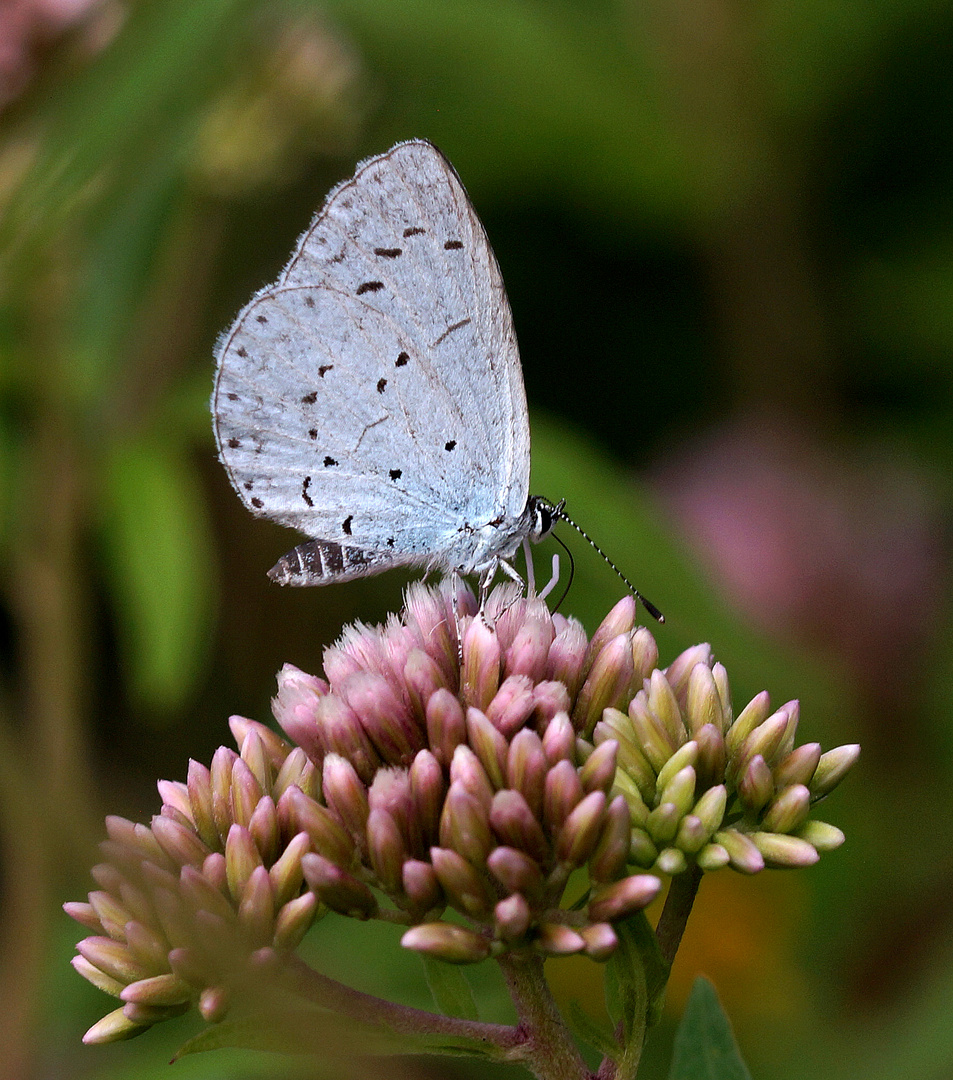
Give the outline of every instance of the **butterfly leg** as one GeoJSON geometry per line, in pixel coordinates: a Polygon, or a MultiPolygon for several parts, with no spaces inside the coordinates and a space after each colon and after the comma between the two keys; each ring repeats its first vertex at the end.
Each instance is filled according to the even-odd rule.
{"type": "Polygon", "coordinates": [[[531,551],[529,539],[525,536],[522,542],[522,547],[526,568],[526,593],[527,597],[532,597],[536,595],[536,587],[534,567],[531,551]]]}

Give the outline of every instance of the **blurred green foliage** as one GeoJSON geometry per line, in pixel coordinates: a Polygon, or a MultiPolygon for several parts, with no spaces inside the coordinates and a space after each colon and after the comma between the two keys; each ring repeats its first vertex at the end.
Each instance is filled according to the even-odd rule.
{"type": "MultiPolygon", "coordinates": [[[[534,485],[558,498],[665,612],[662,656],[708,638],[727,667],[739,702],[766,685],[778,701],[800,696],[804,738],[865,743],[870,750],[830,811],[849,843],[810,874],[812,892],[763,892],[772,918],[726,927],[747,880],[730,884],[717,911],[702,899],[695,919],[724,949],[703,954],[756,1076],[946,1076],[953,1061],[948,791],[953,767],[948,559],[953,435],[953,9],[933,0],[795,0],[762,4],[529,0],[203,0],[97,0],[73,28],[9,39],[18,74],[0,123],[0,672],[0,785],[5,898],[0,953],[1,1075],[147,1075],[181,1037],[80,1054],[75,1041],[102,1008],[77,989],[61,995],[67,946],[52,926],[55,900],[83,893],[101,808],[141,817],[154,809],[153,778],[184,776],[187,755],[207,760],[232,710],[266,718],[274,673],[286,659],[313,670],[346,619],[376,620],[399,601],[400,575],[296,595],[271,588],[263,573],[293,538],[243,512],[215,461],[207,408],[214,338],[254,289],[273,276],[326,191],[364,156],[409,136],[430,137],[448,153],[466,182],[500,257],[521,342],[534,427],[534,485]],[[854,462],[876,494],[885,463],[908,478],[917,498],[894,501],[896,521],[917,517],[929,554],[919,588],[889,592],[921,550],[898,545],[870,563],[868,610],[836,591],[816,593],[800,623],[763,607],[743,615],[679,531],[657,476],[704,447],[703,434],[752,415],[792,418],[826,460],[854,462]]],[[[592,553],[571,538],[578,576],[565,606],[593,627],[620,587],[592,553]]],[[[424,983],[397,950],[373,952],[382,984],[424,983]]],[[[271,1060],[229,1058],[220,1075],[271,1074],[271,1060]]],[[[677,1007],[658,1036],[657,1073],[664,1076],[677,1007]]],[[[361,928],[344,927],[337,947],[351,957],[361,928]]],[[[847,522],[865,508],[863,491],[841,508],[847,522]]],[[[683,986],[697,961],[684,955],[683,986]]]]}

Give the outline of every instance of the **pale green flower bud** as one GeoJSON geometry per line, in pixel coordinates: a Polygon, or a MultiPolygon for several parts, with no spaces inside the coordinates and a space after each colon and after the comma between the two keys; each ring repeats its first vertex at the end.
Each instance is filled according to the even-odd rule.
{"type": "Polygon", "coordinates": [[[404,934],[401,941],[403,947],[433,956],[446,962],[460,964],[478,962],[490,956],[490,943],[480,935],[457,925],[441,922],[424,924],[413,927],[404,934]]]}
{"type": "Polygon", "coordinates": [[[471,795],[460,784],[452,784],[445,800],[439,828],[439,838],[441,847],[453,849],[474,865],[484,863],[495,842],[490,826],[488,810],[482,803],[471,795]]]}
{"type": "Polygon", "coordinates": [[[656,845],[663,846],[669,844],[674,840],[682,814],[678,807],[673,803],[663,803],[650,812],[646,824],[646,828],[656,845]]]}
{"type": "Polygon", "coordinates": [[[463,666],[461,672],[461,689],[464,702],[484,712],[499,689],[502,654],[501,646],[496,635],[480,616],[470,621],[463,634],[463,666]]]}
{"type": "Polygon", "coordinates": [[[810,809],[810,792],[806,786],[798,784],[784,789],[766,809],[761,822],[764,831],[772,833],[790,833],[796,831],[807,819],[810,809]]]}
{"type": "Polygon", "coordinates": [[[463,707],[455,695],[445,688],[441,687],[436,690],[426,704],[426,724],[430,748],[445,769],[449,764],[457,747],[466,742],[466,725],[463,707]]]}
{"type": "Polygon", "coordinates": [[[648,906],[658,894],[661,888],[661,881],[653,875],[639,874],[630,876],[595,891],[587,909],[590,920],[595,923],[616,921],[648,906]]]}
{"type": "Polygon", "coordinates": [[[494,877],[511,893],[519,893],[532,900],[540,894],[543,886],[543,876],[538,862],[520,850],[506,846],[499,846],[490,853],[487,859],[487,864],[494,877]]]}
{"type": "Polygon", "coordinates": [[[585,939],[578,932],[563,924],[547,922],[540,925],[535,943],[536,949],[545,955],[552,956],[565,956],[584,951],[586,947],[585,939]]]}
{"type": "Polygon", "coordinates": [[[658,872],[670,876],[674,876],[685,872],[688,867],[688,861],[683,851],[674,847],[667,847],[661,851],[654,867],[658,872]]]}
{"type": "Polygon", "coordinates": [[[767,691],[762,691],[749,702],[732,724],[726,735],[726,744],[729,756],[736,754],[741,745],[754,729],[766,720],[770,713],[770,698],[767,691]]]}
{"type": "Polygon", "coordinates": [[[430,851],[431,861],[440,884],[451,903],[461,912],[479,920],[487,919],[496,902],[488,883],[467,860],[453,850],[434,847],[430,851]]]}
{"type": "Polygon", "coordinates": [[[549,854],[549,846],[540,824],[522,795],[513,790],[502,790],[495,795],[490,810],[490,824],[501,844],[517,848],[540,862],[545,862],[549,854]]]}
{"type": "Polygon", "coordinates": [[[673,750],[682,744],[689,737],[674,690],[663,672],[657,669],[650,674],[645,700],[654,724],[658,727],[666,742],[673,750]]]}
{"type": "Polygon", "coordinates": [[[588,792],[601,791],[606,794],[611,790],[615,775],[618,750],[618,744],[612,741],[608,741],[603,743],[592,752],[579,771],[579,778],[584,791],[588,792]]]}
{"type": "Polygon", "coordinates": [[[593,853],[602,829],[607,803],[605,794],[598,790],[590,793],[576,806],[566,819],[558,835],[556,843],[556,855],[560,862],[572,867],[582,866],[593,853]]]}
{"type": "Polygon", "coordinates": [[[848,744],[836,748],[823,754],[820,759],[810,785],[812,797],[816,800],[826,795],[837,786],[859,757],[860,747],[856,744],[848,744]]]}
{"type": "Polygon", "coordinates": [[[302,858],[302,866],[305,878],[321,902],[334,911],[360,919],[372,918],[378,912],[378,904],[371,890],[364,884],[329,860],[320,855],[309,853],[302,858]]]}
{"type": "Polygon", "coordinates": [[[657,777],[657,789],[661,794],[658,801],[674,801],[665,797],[664,792],[674,776],[687,766],[694,766],[698,758],[698,744],[693,740],[687,742],[674,753],[660,770],[657,777]]]}
{"type": "Polygon", "coordinates": [[[509,787],[520,792],[526,800],[536,818],[542,817],[546,776],[549,768],[541,739],[533,730],[525,729],[515,735],[509,747],[506,772],[506,781],[509,787]]]}
{"type": "Polygon", "coordinates": [[[696,860],[699,867],[706,872],[712,872],[730,865],[730,856],[726,848],[716,843],[710,843],[703,847],[699,852],[696,860]]]}
{"type": "Polygon", "coordinates": [[[508,751],[508,742],[492,724],[482,712],[472,707],[467,710],[466,718],[468,742],[480,761],[493,787],[498,789],[503,785],[508,751]]]}
{"type": "Polygon", "coordinates": [[[762,854],[750,838],[734,829],[723,829],[714,834],[714,840],[727,851],[730,863],[735,869],[743,873],[753,874],[763,869],[765,864],[762,854]]]}
{"type": "Polygon", "coordinates": [[[630,686],[633,676],[631,641],[628,634],[620,634],[609,642],[596,655],[589,673],[577,697],[572,715],[574,726],[588,738],[601,717],[604,709],[610,706],[617,707],[630,686]]]}
{"type": "Polygon", "coordinates": [[[810,866],[818,861],[819,856],[815,848],[805,840],[798,837],[769,832],[755,832],[749,837],[763,857],[766,865],[782,868],[802,868],[810,866]]]}
{"type": "Polygon", "coordinates": [[[532,918],[532,912],[525,898],[516,892],[497,903],[494,912],[495,935],[505,941],[514,942],[523,938],[530,926],[532,918]]]}
{"type": "Polygon", "coordinates": [[[678,749],[678,745],[672,742],[661,720],[649,707],[644,693],[640,692],[629,704],[628,713],[635,736],[645,756],[656,774],[662,769],[674,752],[678,749]]]}
{"type": "Polygon", "coordinates": [[[653,866],[658,856],[658,848],[646,828],[634,827],[631,832],[630,843],[630,858],[638,865],[645,868],[653,866]]]}
{"type": "Polygon", "coordinates": [[[593,961],[602,962],[607,961],[618,946],[618,938],[610,923],[603,922],[593,924],[580,928],[579,933],[585,943],[585,952],[593,961]]]}
{"type": "Polygon", "coordinates": [[[711,668],[706,664],[698,663],[692,670],[688,679],[686,698],[686,715],[689,733],[694,736],[703,725],[711,724],[719,731],[724,731],[727,727],[721,699],[711,668]]]}

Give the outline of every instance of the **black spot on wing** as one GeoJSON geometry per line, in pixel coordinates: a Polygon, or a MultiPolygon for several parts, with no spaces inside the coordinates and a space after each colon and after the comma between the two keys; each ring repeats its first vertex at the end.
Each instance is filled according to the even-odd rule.
{"type": "Polygon", "coordinates": [[[317,391],[313,391],[303,396],[300,400],[302,404],[310,405],[315,403],[317,399],[317,391]]]}
{"type": "Polygon", "coordinates": [[[403,236],[407,238],[425,233],[426,229],[419,227],[409,227],[404,229],[403,236]]]}
{"type": "Polygon", "coordinates": [[[382,378],[377,381],[376,388],[378,393],[383,394],[387,384],[387,379],[382,378]]]}
{"type": "Polygon", "coordinates": [[[314,308],[315,302],[313,295],[312,296],[310,293],[305,295],[304,304],[310,308],[314,308]]]}
{"type": "Polygon", "coordinates": [[[445,443],[445,450],[449,452],[455,448],[457,444],[455,440],[450,440],[445,443]]]}
{"type": "Polygon", "coordinates": [[[311,428],[308,433],[310,439],[315,440],[317,437],[318,433],[317,429],[311,428]]]}
{"type": "Polygon", "coordinates": [[[385,287],[382,281],[367,281],[358,286],[356,293],[358,295],[362,295],[369,292],[373,293],[381,290],[385,287]]]}
{"type": "Polygon", "coordinates": [[[308,492],[312,480],[311,476],[305,476],[302,485],[302,498],[309,507],[313,507],[314,503],[308,492]]]}
{"type": "Polygon", "coordinates": [[[256,315],[256,319],[260,324],[264,324],[268,322],[268,320],[266,316],[262,314],[256,315]]]}
{"type": "Polygon", "coordinates": [[[448,240],[443,245],[445,250],[459,250],[463,248],[463,243],[459,240],[448,240]]]}
{"type": "Polygon", "coordinates": [[[238,346],[236,350],[236,354],[243,358],[246,358],[248,354],[244,346],[238,346]]]}
{"type": "Polygon", "coordinates": [[[318,373],[321,378],[325,377],[326,373],[332,370],[334,365],[330,364],[325,365],[321,365],[318,369],[318,373]]]}
{"type": "Polygon", "coordinates": [[[344,533],[349,536],[352,534],[351,523],[353,520],[353,515],[349,515],[342,523],[342,528],[344,533]]]}
{"type": "Polygon", "coordinates": [[[241,445],[239,439],[233,437],[228,439],[227,444],[229,448],[236,449],[241,445]]]}
{"type": "Polygon", "coordinates": [[[251,500],[252,505],[257,509],[262,508],[263,504],[262,500],[256,497],[251,500]]]}
{"type": "Polygon", "coordinates": [[[390,477],[393,481],[397,481],[402,475],[402,470],[398,469],[391,469],[389,472],[390,477]]]}
{"type": "Polygon", "coordinates": [[[394,258],[398,257],[403,253],[401,248],[374,248],[374,254],[380,257],[389,258],[394,258]]]}
{"type": "Polygon", "coordinates": [[[329,455],[323,459],[323,463],[324,467],[332,467],[338,465],[338,461],[329,455]]]}
{"type": "Polygon", "coordinates": [[[409,356],[407,352],[401,351],[398,356],[395,362],[395,367],[401,367],[406,365],[409,361],[409,356]]]}

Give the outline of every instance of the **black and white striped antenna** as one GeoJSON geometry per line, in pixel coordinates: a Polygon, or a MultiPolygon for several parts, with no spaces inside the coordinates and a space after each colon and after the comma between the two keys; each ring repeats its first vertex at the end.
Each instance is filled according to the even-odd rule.
{"type": "MultiPolygon", "coordinates": [[[[549,504],[548,510],[553,519],[560,520],[572,527],[602,558],[624,583],[633,595],[643,606],[648,613],[659,623],[665,623],[665,618],[661,611],[650,601],[639,592],[627,577],[599,545],[589,536],[587,532],[570,517],[565,511],[565,499],[555,504],[549,504]]],[[[570,552],[571,570],[570,583],[574,569],[570,552]]]]}

